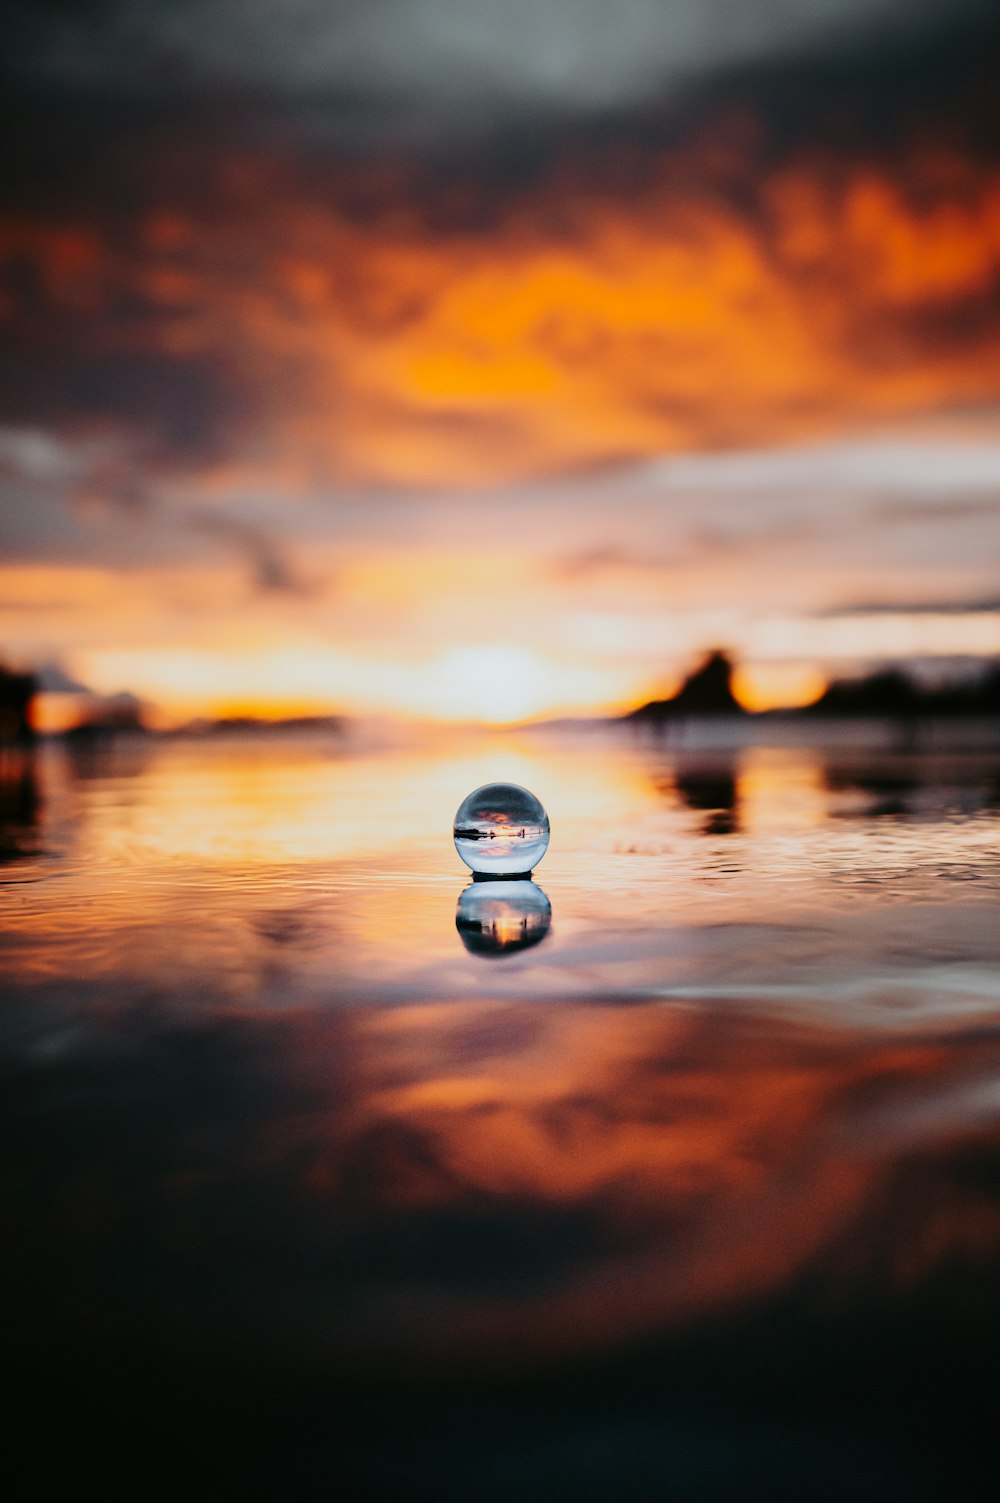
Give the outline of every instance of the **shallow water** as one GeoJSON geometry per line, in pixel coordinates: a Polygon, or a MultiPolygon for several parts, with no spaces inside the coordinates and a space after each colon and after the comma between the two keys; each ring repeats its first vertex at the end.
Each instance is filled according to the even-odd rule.
{"type": "Polygon", "coordinates": [[[28,1404],[52,1413],[82,1455],[133,1495],[258,1496],[468,1497],[976,1497],[987,1479],[999,1397],[992,1369],[1000,1300],[1000,755],[884,756],[760,746],[710,755],[639,740],[519,736],[380,748],[304,738],[151,742],[5,762],[0,822],[4,1174],[13,1214],[4,1250],[18,1297],[12,1335],[28,1404]],[[449,834],[456,806],[471,788],[500,778],[532,788],[550,813],[553,840],[531,897],[472,891],[449,834]]]}

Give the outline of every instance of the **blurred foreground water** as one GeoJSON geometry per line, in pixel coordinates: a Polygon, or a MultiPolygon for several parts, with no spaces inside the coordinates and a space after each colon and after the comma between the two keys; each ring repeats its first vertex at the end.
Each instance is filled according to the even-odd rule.
{"type": "Polygon", "coordinates": [[[520,736],[377,750],[306,737],[159,741],[6,758],[0,783],[3,1124],[9,1355],[25,1417],[59,1440],[31,1455],[37,1483],[96,1478],[107,1495],[205,1498],[944,1499],[991,1496],[1000,1286],[1000,755],[756,748],[696,753],[649,740],[520,736]],[[477,900],[451,842],[453,812],[467,791],[495,778],[529,786],[550,811],[553,843],[530,892],[477,900]]]}

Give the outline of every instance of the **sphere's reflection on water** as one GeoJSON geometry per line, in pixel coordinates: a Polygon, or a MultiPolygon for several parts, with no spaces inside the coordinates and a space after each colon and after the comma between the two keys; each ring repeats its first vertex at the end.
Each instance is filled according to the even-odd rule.
{"type": "Polygon", "coordinates": [[[545,893],[531,880],[494,881],[474,883],[461,892],[456,913],[456,926],[464,944],[471,953],[495,957],[509,954],[539,944],[549,932],[551,924],[551,905],[545,893]]]}

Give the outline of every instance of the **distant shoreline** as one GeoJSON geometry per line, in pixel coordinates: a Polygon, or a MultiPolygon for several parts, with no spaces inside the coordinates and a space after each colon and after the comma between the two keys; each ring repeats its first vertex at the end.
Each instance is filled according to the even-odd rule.
{"type": "Polygon", "coordinates": [[[494,727],[475,724],[396,723],[371,726],[359,719],[266,721],[179,728],[108,727],[37,734],[33,745],[86,753],[127,746],[153,746],[181,743],[222,748],[240,743],[262,745],[272,741],[322,741],[343,752],[363,752],[391,746],[430,744],[443,735],[487,740],[498,737],[559,739],[569,743],[600,738],[654,747],[671,752],[734,752],[750,747],[796,748],[894,755],[1000,753],[1000,718],[990,716],[918,717],[903,722],[890,716],[815,716],[796,711],[769,711],[739,715],[674,716],[667,720],[638,720],[630,716],[571,717],[494,727]]]}

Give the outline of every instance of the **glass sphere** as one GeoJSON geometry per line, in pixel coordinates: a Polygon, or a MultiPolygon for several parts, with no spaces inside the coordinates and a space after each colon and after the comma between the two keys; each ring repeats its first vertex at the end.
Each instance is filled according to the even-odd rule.
{"type": "Polygon", "coordinates": [[[523,880],[499,880],[494,882],[470,884],[460,895],[456,915],[456,926],[467,950],[477,955],[498,956],[513,953],[540,943],[549,931],[551,924],[551,905],[546,895],[534,882],[523,880]]]}
{"type": "Polygon", "coordinates": [[[528,875],[547,850],[550,836],[549,819],[540,801],[526,789],[514,784],[494,783],[479,787],[463,801],[455,816],[454,837],[458,855],[477,876],[497,876],[528,875]]]}

